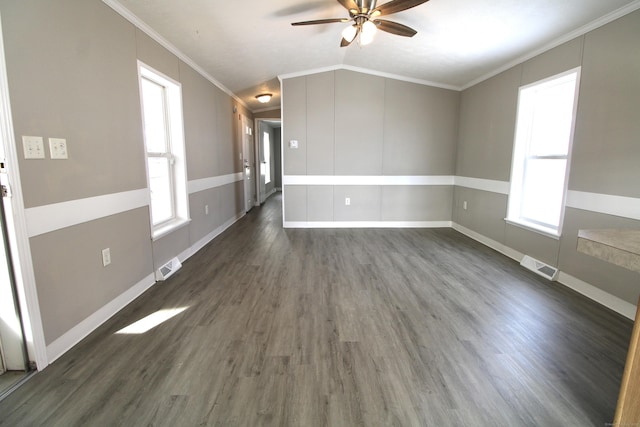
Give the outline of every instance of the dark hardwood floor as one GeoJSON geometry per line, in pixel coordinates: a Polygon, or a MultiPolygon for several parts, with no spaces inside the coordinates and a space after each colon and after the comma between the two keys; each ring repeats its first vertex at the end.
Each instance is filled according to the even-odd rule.
{"type": "Polygon", "coordinates": [[[548,282],[521,268],[517,263],[450,229],[422,229],[282,230],[279,196],[274,196],[189,259],[175,276],[156,285],[40,374],[0,403],[0,426],[200,426],[602,426],[612,421],[632,323],[614,313],[556,283],[548,282]],[[187,307],[185,311],[145,333],[136,335],[116,334],[120,329],[158,310],[187,307]]]}

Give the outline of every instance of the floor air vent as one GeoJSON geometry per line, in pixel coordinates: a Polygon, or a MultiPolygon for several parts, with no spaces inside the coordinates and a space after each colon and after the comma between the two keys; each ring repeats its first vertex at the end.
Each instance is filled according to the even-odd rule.
{"type": "Polygon", "coordinates": [[[180,269],[182,265],[176,256],[175,257],[162,266],[155,272],[156,280],[161,281],[165,280],[176,272],[176,271],[180,269]]]}
{"type": "Polygon", "coordinates": [[[549,280],[556,280],[558,273],[558,269],[554,267],[550,266],[531,257],[525,254],[520,264],[524,267],[543,277],[547,278],[549,280]]]}

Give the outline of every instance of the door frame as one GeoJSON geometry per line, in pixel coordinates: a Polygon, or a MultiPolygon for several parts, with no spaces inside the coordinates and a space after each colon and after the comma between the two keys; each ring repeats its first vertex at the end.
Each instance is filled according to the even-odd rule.
{"type": "Polygon", "coordinates": [[[256,201],[253,197],[253,191],[255,191],[255,161],[256,157],[255,152],[255,142],[253,124],[249,117],[241,113],[239,122],[242,153],[243,183],[243,188],[245,212],[249,212],[252,207],[256,205],[256,201]],[[248,175],[254,180],[253,190],[251,184],[247,185],[248,175]],[[250,133],[246,132],[247,127],[250,131],[250,133]],[[247,136],[251,138],[251,140],[247,140],[247,136]],[[249,173],[246,172],[248,168],[249,173]]]}
{"type": "Polygon", "coordinates": [[[29,361],[34,361],[38,370],[44,369],[48,364],[48,359],[39,305],[34,271],[29,239],[19,171],[18,155],[11,111],[1,15],[0,17],[0,139],[3,147],[6,164],[6,178],[10,191],[10,197],[2,198],[6,216],[6,225],[16,287],[29,361]]]}
{"type": "MultiPolygon", "coordinates": [[[[254,141],[255,139],[256,166],[256,170],[261,167],[261,162],[264,157],[262,151],[262,137],[261,126],[262,122],[277,121],[282,124],[282,120],[281,117],[267,118],[269,117],[256,118],[255,121],[254,129],[256,129],[255,136],[254,141]]],[[[258,206],[262,204],[262,196],[261,185],[260,180],[256,180],[256,197],[258,206]]],[[[270,141],[272,146],[277,143],[280,143],[280,141],[270,141]]],[[[275,161],[272,157],[271,162],[275,161]]],[[[272,181],[274,178],[272,175],[272,181]]]]}

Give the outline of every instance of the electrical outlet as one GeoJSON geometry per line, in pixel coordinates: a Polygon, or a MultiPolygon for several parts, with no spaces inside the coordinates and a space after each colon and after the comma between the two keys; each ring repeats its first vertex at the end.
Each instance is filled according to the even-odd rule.
{"type": "Polygon", "coordinates": [[[351,202],[351,200],[348,196],[346,199],[345,197],[345,204],[346,206],[350,206],[351,202]]]}
{"type": "Polygon", "coordinates": [[[108,266],[111,262],[110,248],[106,248],[102,250],[102,257],[103,265],[104,267],[108,266]]]}
{"type": "Polygon", "coordinates": [[[467,201],[463,201],[463,209],[466,210],[467,210],[467,201]]]}

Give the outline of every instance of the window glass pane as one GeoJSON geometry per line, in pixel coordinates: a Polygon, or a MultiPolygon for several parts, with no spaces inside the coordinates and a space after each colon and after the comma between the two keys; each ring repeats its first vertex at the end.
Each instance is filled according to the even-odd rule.
{"type": "Polygon", "coordinates": [[[173,218],[173,206],[171,186],[170,164],[168,159],[163,157],[148,157],[148,163],[149,183],[151,199],[151,212],[152,224],[156,225],[173,218]]]}
{"type": "Polygon", "coordinates": [[[535,93],[534,109],[531,126],[530,154],[538,156],[551,155],[566,155],[568,151],[573,112],[575,85],[575,80],[573,80],[537,89],[535,93]]]}
{"type": "Polygon", "coordinates": [[[144,78],[141,79],[143,107],[145,140],[147,152],[159,153],[163,153],[167,152],[166,118],[165,111],[164,87],[144,78]]]}
{"type": "Polygon", "coordinates": [[[559,226],[564,188],[566,164],[566,160],[562,159],[529,159],[526,165],[524,180],[523,191],[524,196],[522,200],[521,213],[521,217],[539,223],[545,224],[555,228],[559,226]]]}

